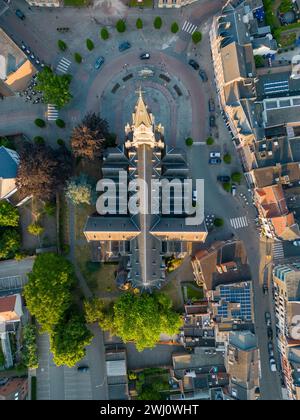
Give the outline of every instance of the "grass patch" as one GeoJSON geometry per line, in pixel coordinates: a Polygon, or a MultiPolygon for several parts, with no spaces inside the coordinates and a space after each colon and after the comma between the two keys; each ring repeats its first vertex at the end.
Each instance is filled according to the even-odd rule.
{"type": "Polygon", "coordinates": [[[136,0],[130,0],[129,3],[129,7],[142,7],[151,8],[153,5],[153,0],[143,0],[143,2],[139,2],[136,0]]]}
{"type": "Polygon", "coordinates": [[[64,0],[64,6],[80,7],[84,7],[88,5],[91,2],[88,0],[64,0]]]}
{"type": "Polygon", "coordinates": [[[183,283],[182,285],[182,289],[185,302],[187,300],[196,301],[201,300],[205,297],[204,296],[203,288],[199,287],[194,283],[183,283]]]}

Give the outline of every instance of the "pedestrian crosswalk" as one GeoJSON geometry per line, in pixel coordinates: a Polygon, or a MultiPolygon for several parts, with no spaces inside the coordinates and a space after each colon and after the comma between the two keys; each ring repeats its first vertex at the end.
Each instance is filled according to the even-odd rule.
{"type": "Polygon", "coordinates": [[[239,229],[247,227],[249,224],[248,220],[246,216],[242,216],[244,217],[239,217],[230,219],[230,222],[231,226],[235,229],[239,229]]]}
{"type": "Polygon", "coordinates": [[[57,67],[56,70],[62,73],[67,73],[69,68],[71,64],[71,61],[63,57],[59,62],[57,67]]]}
{"type": "Polygon", "coordinates": [[[284,250],[283,245],[281,241],[275,241],[273,247],[273,259],[283,259],[284,257],[284,250]]]}
{"type": "Polygon", "coordinates": [[[188,21],[185,21],[182,27],[182,31],[186,32],[192,35],[197,29],[197,25],[194,24],[188,21]]]}
{"type": "Polygon", "coordinates": [[[49,121],[54,121],[58,119],[59,115],[59,113],[55,105],[48,104],[47,117],[49,121]]]}

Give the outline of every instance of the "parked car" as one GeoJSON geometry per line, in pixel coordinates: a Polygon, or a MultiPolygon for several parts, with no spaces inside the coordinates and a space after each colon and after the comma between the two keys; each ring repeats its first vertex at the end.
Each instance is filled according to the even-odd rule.
{"type": "Polygon", "coordinates": [[[300,247],[300,241],[299,240],[295,240],[294,242],[293,240],[293,245],[297,247],[300,247]]]}
{"type": "Polygon", "coordinates": [[[208,80],[208,78],[206,72],[204,70],[200,69],[199,74],[200,77],[203,82],[207,82],[208,80]]]}
{"type": "Polygon", "coordinates": [[[209,111],[211,112],[215,112],[215,107],[214,100],[211,98],[209,101],[209,111]]]}
{"type": "Polygon", "coordinates": [[[119,45],[119,51],[122,52],[127,50],[131,48],[131,44],[127,41],[124,42],[119,45]]]}
{"type": "Polygon", "coordinates": [[[105,61],[105,60],[103,56],[101,56],[96,60],[95,65],[95,69],[98,70],[101,68],[105,61]]]}
{"type": "Polygon", "coordinates": [[[226,183],[230,182],[231,179],[230,176],[219,176],[218,175],[217,180],[222,183],[226,183]]]}
{"type": "Polygon", "coordinates": [[[268,351],[273,351],[273,343],[272,342],[268,342],[268,351]]]}
{"type": "Polygon", "coordinates": [[[264,283],[263,286],[263,291],[265,295],[268,293],[268,287],[266,283],[264,283]]]}
{"type": "Polygon", "coordinates": [[[23,12],[19,9],[17,9],[15,13],[18,18],[22,20],[26,19],[25,18],[25,16],[23,12]]]}
{"type": "Polygon", "coordinates": [[[215,116],[210,116],[209,121],[210,127],[215,127],[216,125],[216,123],[215,116]]]}
{"type": "Polygon", "coordinates": [[[214,165],[218,165],[222,163],[222,160],[219,158],[210,158],[209,160],[209,164],[214,165]]]}
{"type": "Polygon", "coordinates": [[[235,185],[232,185],[231,192],[233,196],[236,196],[237,189],[235,185]]]}
{"type": "Polygon", "coordinates": [[[140,55],[140,59],[143,60],[151,59],[150,58],[150,54],[148,53],[144,53],[140,55]]]}
{"type": "Polygon", "coordinates": [[[271,326],[270,325],[267,329],[267,334],[269,339],[272,340],[273,338],[273,331],[271,326]]]}
{"type": "Polygon", "coordinates": [[[219,158],[221,157],[221,153],[219,152],[210,152],[210,158],[220,157],[219,158]]]}
{"type": "Polygon", "coordinates": [[[78,372],[88,372],[89,371],[89,367],[87,366],[80,366],[78,367],[77,368],[78,372]]]}
{"type": "Polygon", "coordinates": [[[265,320],[266,322],[271,320],[271,314],[269,312],[265,312],[265,320]]]}
{"type": "Polygon", "coordinates": [[[272,357],[270,360],[270,367],[272,372],[276,372],[277,370],[276,364],[274,359],[272,357]]]}
{"type": "Polygon", "coordinates": [[[200,66],[199,65],[195,60],[191,59],[190,58],[189,62],[188,62],[191,67],[196,70],[199,70],[200,66]]]}

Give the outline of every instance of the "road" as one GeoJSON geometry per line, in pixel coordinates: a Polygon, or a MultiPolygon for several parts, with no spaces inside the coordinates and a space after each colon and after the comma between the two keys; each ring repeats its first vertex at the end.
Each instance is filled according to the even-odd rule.
{"type": "Polygon", "coordinates": [[[34,258],[25,258],[24,260],[18,261],[13,260],[3,261],[0,262],[0,278],[10,277],[22,275],[29,273],[32,269],[34,261],[34,258]]]}

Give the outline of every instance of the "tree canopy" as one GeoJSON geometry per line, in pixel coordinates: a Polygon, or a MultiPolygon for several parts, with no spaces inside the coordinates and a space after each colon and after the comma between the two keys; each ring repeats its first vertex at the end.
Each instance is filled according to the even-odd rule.
{"type": "Polygon", "coordinates": [[[72,178],[67,184],[66,191],[66,197],[70,199],[74,205],[87,204],[91,204],[93,200],[93,195],[92,186],[86,176],[82,175],[81,176],[72,178]]]}
{"type": "Polygon", "coordinates": [[[45,102],[51,104],[56,105],[59,109],[63,107],[71,101],[72,97],[70,91],[71,75],[64,75],[60,76],[54,73],[49,67],[45,67],[42,71],[38,73],[37,84],[36,90],[42,91],[44,98],[45,102]]]}
{"type": "Polygon", "coordinates": [[[75,282],[74,272],[71,263],[61,256],[51,253],[39,254],[35,261],[32,272],[28,275],[29,280],[24,289],[24,294],[27,306],[32,315],[34,315],[44,331],[51,332],[54,327],[60,322],[66,311],[70,306],[72,298],[70,290],[75,282]]]}
{"type": "Polygon", "coordinates": [[[6,229],[0,233],[0,260],[14,258],[15,254],[19,251],[21,244],[21,237],[18,231],[12,228],[8,228],[6,229]]]}
{"type": "Polygon", "coordinates": [[[38,349],[37,351],[36,334],[37,334],[36,327],[33,325],[28,324],[23,327],[23,340],[22,361],[28,368],[34,369],[38,368],[38,353],[37,355],[38,349]]]}
{"type": "Polygon", "coordinates": [[[19,213],[17,208],[13,207],[10,203],[5,200],[1,200],[0,203],[0,226],[4,226],[17,227],[19,223],[19,217],[20,219],[19,213]]]}

